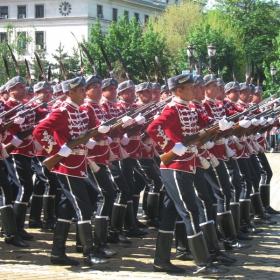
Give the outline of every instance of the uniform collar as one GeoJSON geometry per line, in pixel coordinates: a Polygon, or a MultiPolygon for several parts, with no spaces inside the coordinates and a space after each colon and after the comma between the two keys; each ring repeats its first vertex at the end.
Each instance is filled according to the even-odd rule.
{"type": "Polygon", "coordinates": [[[202,102],[196,99],[193,99],[192,101],[193,103],[201,105],[202,103],[202,102]]]}
{"type": "Polygon", "coordinates": [[[69,99],[66,99],[66,102],[71,105],[77,109],[81,108],[80,107],[80,106],[69,99]]]}
{"type": "Polygon", "coordinates": [[[22,104],[23,102],[11,97],[9,97],[8,101],[16,102],[17,103],[22,104]]]}
{"type": "Polygon", "coordinates": [[[115,104],[116,102],[117,101],[113,101],[109,100],[103,96],[102,101],[103,99],[103,103],[108,103],[115,104]]]}
{"type": "Polygon", "coordinates": [[[184,100],[177,97],[174,97],[173,100],[174,101],[177,103],[184,104],[185,105],[189,105],[189,102],[184,100]]]}
{"type": "Polygon", "coordinates": [[[134,105],[127,102],[123,101],[125,100],[120,100],[120,103],[123,103],[127,105],[131,106],[134,105]]]}
{"type": "Polygon", "coordinates": [[[239,103],[244,105],[248,105],[248,103],[246,103],[239,99],[238,102],[239,103]]]}
{"type": "Polygon", "coordinates": [[[205,97],[205,100],[207,100],[215,104],[216,102],[216,100],[208,97],[205,97]]]}
{"type": "Polygon", "coordinates": [[[227,98],[225,98],[225,101],[229,101],[227,102],[235,104],[238,102],[235,102],[227,98]]]}
{"type": "Polygon", "coordinates": [[[99,102],[97,102],[91,99],[87,98],[83,101],[88,102],[95,104],[99,104],[99,102]]]}

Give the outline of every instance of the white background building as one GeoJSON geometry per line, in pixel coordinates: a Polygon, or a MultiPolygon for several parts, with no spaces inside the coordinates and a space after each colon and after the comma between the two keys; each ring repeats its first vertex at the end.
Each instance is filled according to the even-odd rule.
{"type": "Polygon", "coordinates": [[[162,12],[167,5],[175,3],[176,0],[101,0],[97,1],[93,0],[85,0],[73,1],[75,0],[61,1],[50,0],[46,1],[25,1],[1,0],[0,5],[0,43],[7,39],[7,35],[4,28],[8,23],[12,23],[18,30],[24,34],[28,34],[33,38],[33,42],[27,45],[25,57],[29,60],[34,51],[41,49],[45,50],[46,59],[50,61],[53,60],[51,54],[55,52],[61,42],[66,52],[71,52],[72,48],[78,46],[71,33],[72,31],[80,42],[84,36],[87,39],[91,23],[92,25],[98,17],[104,30],[109,26],[110,22],[114,21],[126,14],[129,19],[136,17],[142,24],[146,21],[150,15],[162,12]]]}

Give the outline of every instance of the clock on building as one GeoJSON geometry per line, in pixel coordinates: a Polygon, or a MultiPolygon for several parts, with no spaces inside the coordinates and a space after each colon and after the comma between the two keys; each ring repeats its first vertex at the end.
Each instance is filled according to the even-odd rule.
{"type": "Polygon", "coordinates": [[[71,8],[72,10],[71,4],[68,2],[62,2],[59,7],[59,12],[62,14],[60,15],[67,16],[71,13],[71,8]]]}

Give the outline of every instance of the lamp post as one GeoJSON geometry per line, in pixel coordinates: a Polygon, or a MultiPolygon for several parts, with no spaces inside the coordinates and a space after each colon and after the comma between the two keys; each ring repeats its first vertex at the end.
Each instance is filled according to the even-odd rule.
{"type": "Polygon", "coordinates": [[[216,47],[212,42],[207,48],[209,59],[209,71],[211,75],[212,72],[212,65],[213,59],[216,54],[216,47]]]}
{"type": "Polygon", "coordinates": [[[190,74],[192,71],[194,59],[195,49],[192,43],[190,43],[187,48],[187,53],[189,60],[189,62],[190,74]]]}
{"type": "Polygon", "coordinates": [[[275,66],[272,66],[270,69],[270,73],[272,77],[272,85],[274,82],[274,78],[276,74],[277,70],[275,66]]]}

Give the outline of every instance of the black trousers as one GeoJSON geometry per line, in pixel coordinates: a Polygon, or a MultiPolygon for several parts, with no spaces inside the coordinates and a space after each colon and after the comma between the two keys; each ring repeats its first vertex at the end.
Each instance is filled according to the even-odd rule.
{"type": "Polygon", "coordinates": [[[257,192],[259,191],[259,187],[261,179],[261,167],[256,155],[254,154],[252,155],[250,155],[250,160],[253,167],[253,171],[252,174],[254,182],[254,188],[255,192],[257,192]]]}
{"type": "Polygon", "coordinates": [[[32,178],[33,174],[31,167],[31,158],[18,154],[11,154],[5,161],[6,167],[9,175],[8,178],[10,183],[13,188],[13,199],[18,202],[28,202],[32,194],[33,190],[33,182],[32,178]]]}
{"type": "Polygon", "coordinates": [[[108,167],[107,166],[107,171],[113,183],[117,190],[119,195],[118,196],[116,203],[121,204],[127,204],[127,201],[129,201],[130,194],[130,190],[125,177],[120,167],[120,162],[118,161],[114,161],[111,163],[113,164],[108,167]]]}
{"type": "Polygon", "coordinates": [[[191,236],[200,232],[199,221],[199,212],[198,207],[196,203],[196,196],[193,184],[194,182],[194,175],[186,172],[166,169],[162,169],[161,172],[162,176],[162,180],[166,190],[166,193],[162,210],[162,218],[160,226],[160,230],[170,232],[174,231],[176,221],[179,213],[186,226],[187,235],[191,236]]]}
{"type": "Polygon", "coordinates": [[[68,221],[72,219],[72,217],[76,215],[78,221],[91,221],[92,211],[91,201],[90,200],[88,194],[86,182],[84,178],[75,177],[59,174],[57,174],[58,179],[61,186],[62,191],[61,200],[59,204],[58,211],[59,219],[68,221]]]}
{"type": "Polygon", "coordinates": [[[261,166],[262,170],[261,171],[261,184],[270,184],[271,178],[272,180],[273,173],[269,163],[265,154],[266,153],[258,153],[257,157],[261,166]]]}
{"type": "Polygon", "coordinates": [[[149,192],[154,192],[159,193],[160,189],[162,188],[162,184],[161,175],[160,175],[158,166],[154,160],[155,159],[149,159],[143,158],[136,161],[137,164],[134,167],[136,172],[138,176],[134,177],[135,181],[134,182],[134,195],[139,195],[142,190],[147,186],[146,191],[149,192]],[[145,183],[144,188],[143,186],[143,182],[145,183]],[[139,184],[138,180],[140,180],[139,184]]]}
{"type": "Polygon", "coordinates": [[[219,213],[223,212],[231,210],[230,209],[231,191],[229,177],[224,161],[220,160],[217,161],[219,161],[219,165],[214,168],[211,164],[210,168],[205,170],[205,178],[211,186],[217,200],[217,212],[219,213]]]}
{"type": "Polygon", "coordinates": [[[36,177],[35,176],[34,189],[34,194],[37,195],[51,196],[55,197],[58,188],[60,188],[60,187],[56,173],[50,172],[43,162],[46,158],[43,156],[40,156],[32,158],[32,169],[36,177]]]}
{"type": "Polygon", "coordinates": [[[194,175],[194,186],[196,193],[197,197],[197,201],[200,213],[199,218],[200,223],[205,223],[203,222],[209,221],[213,219],[212,214],[213,208],[213,204],[212,197],[213,193],[212,189],[210,194],[209,190],[206,184],[206,182],[204,176],[204,169],[199,167],[197,169],[196,167],[196,172],[194,175]]]}
{"type": "Polygon", "coordinates": [[[228,171],[230,181],[231,185],[231,190],[232,194],[231,198],[232,202],[239,202],[239,200],[242,188],[242,184],[240,176],[239,168],[235,159],[231,158],[229,160],[225,162],[226,167],[228,171]]]}
{"type": "Polygon", "coordinates": [[[13,191],[12,186],[11,186],[7,177],[7,175],[4,171],[4,164],[3,160],[0,160],[0,206],[3,206],[12,204],[13,191]]]}
{"type": "Polygon", "coordinates": [[[94,173],[88,166],[88,178],[86,179],[90,185],[98,195],[98,206],[96,214],[96,216],[104,217],[108,218],[109,214],[114,202],[116,191],[116,190],[107,172],[107,169],[105,165],[97,164],[100,168],[99,172],[94,173]]]}

